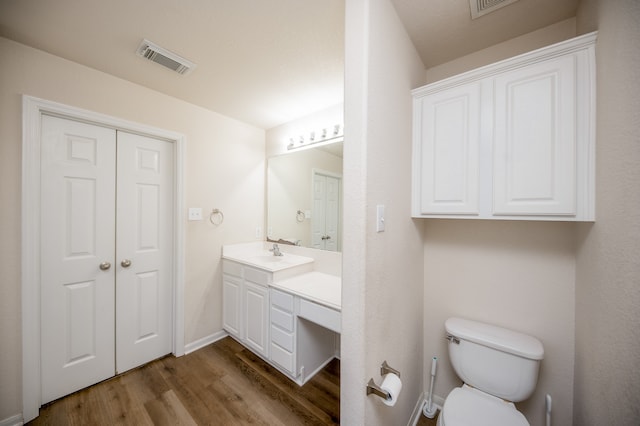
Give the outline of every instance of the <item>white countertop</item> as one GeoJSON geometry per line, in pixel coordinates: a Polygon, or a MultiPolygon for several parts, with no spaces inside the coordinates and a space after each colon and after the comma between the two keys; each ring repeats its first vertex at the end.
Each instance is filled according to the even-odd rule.
{"type": "Polygon", "coordinates": [[[293,294],[337,310],[341,312],[341,277],[331,275],[315,271],[295,276],[284,280],[272,283],[271,285],[276,288],[293,294]]]}

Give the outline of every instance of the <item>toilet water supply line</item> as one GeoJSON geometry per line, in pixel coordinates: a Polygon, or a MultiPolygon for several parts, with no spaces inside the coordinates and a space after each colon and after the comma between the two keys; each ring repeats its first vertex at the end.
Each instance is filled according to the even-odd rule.
{"type": "Polygon", "coordinates": [[[551,418],[552,400],[550,395],[546,394],[545,400],[546,416],[546,426],[551,426],[551,418]]]}
{"type": "Polygon", "coordinates": [[[432,361],[431,372],[431,377],[428,398],[423,408],[423,414],[427,417],[433,419],[438,409],[438,407],[432,403],[433,388],[436,371],[437,358],[433,357],[432,361]]]}

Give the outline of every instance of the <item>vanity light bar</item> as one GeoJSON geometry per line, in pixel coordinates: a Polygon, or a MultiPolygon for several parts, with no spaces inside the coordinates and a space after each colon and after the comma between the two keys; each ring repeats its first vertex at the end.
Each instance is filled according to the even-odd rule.
{"type": "Polygon", "coordinates": [[[320,131],[320,136],[317,140],[315,131],[310,132],[308,139],[301,135],[297,144],[294,140],[294,138],[290,138],[287,146],[287,150],[291,150],[303,148],[313,145],[315,146],[338,142],[343,139],[343,127],[338,124],[333,127],[333,131],[330,135],[325,127],[320,131]]]}

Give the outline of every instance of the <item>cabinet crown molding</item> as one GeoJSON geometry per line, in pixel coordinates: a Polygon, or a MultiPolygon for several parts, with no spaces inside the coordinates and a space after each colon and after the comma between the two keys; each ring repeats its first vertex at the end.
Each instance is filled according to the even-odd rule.
{"type": "Polygon", "coordinates": [[[568,40],[563,41],[528,52],[509,58],[464,72],[426,85],[412,90],[411,92],[414,97],[421,96],[444,89],[448,87],[457,86],[468,82],[477,80],[516,68],[523,67],[544,60],[572,53],[578,51],[587,49],[594,49],[597,36],[597,30],[568,40]]]}

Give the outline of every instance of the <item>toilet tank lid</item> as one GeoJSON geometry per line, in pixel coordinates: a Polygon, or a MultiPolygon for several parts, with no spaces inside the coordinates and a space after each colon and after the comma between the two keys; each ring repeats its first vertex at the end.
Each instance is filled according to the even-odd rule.
{"type": "Polygon", "coordinates": [[[536,338],[532,336],[489,324],[458,318],[448,318],[445,323],[445,328],[447,333],[464,340],[470,341],[485,346],[533,360],[541,360],[544,356],[544,349],[542,343],[536,338]]]}

